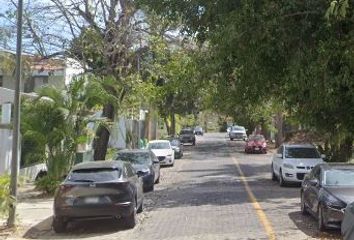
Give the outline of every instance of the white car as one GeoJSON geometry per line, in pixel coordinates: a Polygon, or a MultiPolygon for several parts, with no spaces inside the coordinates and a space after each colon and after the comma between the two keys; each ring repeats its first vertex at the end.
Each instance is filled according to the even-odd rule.
{"type": "Polygon", "coordinates": [[[244,140],[244,142],[247,138],[246,129],[242,126],[232,126],[228,133],[229,135],[230,140],[233,141],[234,139],[239,140],[244,140]]]}
{"type": "Polygon", "coordinates": [[[313,167],[317,166],[316,165],[324,162],[325,155],[320,155],[316,147],[310,144],[283,144],[278,148],[277,153],[274,154],[272,158],[272,164],[271,168],[272,174],[272,180],[279,180],[279,185],[284,186],[288,183],[292,182],[295,183],[301,183],[304,178],[305,174],[309,173],[313,167]]]}
{"type": "Polygon", "coordinates": [[[150,149],[157,157],[160,162],[160,165],[166,165],[173,166],[174,164],[175,159],[174,156],[174,151],[169,141],[167,140],[153,140],[155,141],[150,141],[148,144],[148,149],[150,149]]]}

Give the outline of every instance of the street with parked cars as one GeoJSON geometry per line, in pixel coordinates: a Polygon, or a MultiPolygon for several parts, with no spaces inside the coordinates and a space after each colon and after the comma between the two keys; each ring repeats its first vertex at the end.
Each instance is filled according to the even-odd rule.
{"type": "Polygon", "coordinates": [[[353,239],[354,213],[354,166],[343,164],[328,164],[324,162],[325,156],[320,154],[313,144],[285,143],[277,149],[266,146],[267,151],[247,151],[251,141],[265,140],[260,134],[251,135],[244,141],[231,141],[222,133],[208,133],[196,137],[196,145],[182,144],[179,138],[172,138],[168,140],[155,140],[148,143],[147,149],[123,150],[118,151],[113,160],[81,163],[74,167],[63,182],[54,199],[54,212],[50,227],[45,225],[46,221],[32,227],[25,237],[37,239],[51,239],[59,234],[61,239],[85,238],[96,239],[175,239],[179,240],[208,239],[341,239],[353,239]],[[176,147],[183,148],[183,158],[177,157],[176,147]]]}

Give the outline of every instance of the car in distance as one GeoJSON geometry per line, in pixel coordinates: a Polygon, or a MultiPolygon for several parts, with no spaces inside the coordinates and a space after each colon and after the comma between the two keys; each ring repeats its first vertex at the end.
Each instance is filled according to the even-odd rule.
{"type": "Polygon", "coordinates": [[[149,142],[147,148],[153,152],[157,157],[159,161],[161,166],[166,166],[164,165],[173,166],[174,164],[175,159],[174,155],[174,151],[171,146],[170,141],[166,140],[155,140],[149,142]]]}
{"type": "MultiPolygon", "coordinates": [[[[318,221],[318,227],[320,231],[330,228],[340,228],[343,218],[344,212],[348,204],[354,201],[354,165],[332,164],[320,164],[313,168],[311,172],[306,175],[302,183],[301,192],[301,212],[305,214],[309,213],[315,217],[318,221]]],[[[351,224],[353,226],[353,218],[351,224]]]]}
{"type": "Polygon", "coordinates": [[[229,137],[231,141],[236,140],[245,140],[243,141],[247,140],[247,137],[246,130],[243,126],[239,126],[235,125],[236,126],[232,126],[229,132],[229,137]]]}
{"type": "Polygon", "coordinates": [[[175,159],[179,159],[183,157],[183,145],[179,139],[173,138],[174,139],[170,139],[170,141],[172,148],[174,151],[174,153],[175,159]]]}
{"type": "Polygon", "coordinates": [[[69,221],[76,220],[94,219],[111,218],[121,220],[124,225],[128,228],[133,228],[136,224],[137,218],[136,213],[142,211],[143,205],[143,186],[141,178],[139,178],[130,163],[119,161],[95,161],[91,162],[86,162],[75,165],[56,192],[54,200],[54,215],[52,224],[54,231],[58,233],[64,232],[69,221]]]}
{"type": "Polygon", "coordinates": [[[203,136],[204,132],[203,128],[200,126],[196,126],[194,129],[194,134],[197,135],[203,136]]]}
{"type": "Polygon", "coordinates": [[[153,191],[155,183],[159,183],[160,177],[160,162],[152,151],[149,150],[134,149],[130,150],[123,150],[118,152],[115,158],[117,160],[131,163],[136,172],[137,172],[138,176],[142,177],[143,181],[143,186],[144,192],[153,191]]]}
{"type": "Polygon", "coordinates": [[[196,143],[196,139],[193,129],[187,128],[181,130],[179,136],[180,136],[180,140],[182,144],[189,143],[193,145],[197,144],[196,143]]]}
{"type": "Polygon", "coordinates": [[[266,154],[267,152],[267,143],[263,135],[251,135],[247,141],[246,145],[245,146],[245,153],[262,153],[266,154]]]}
{"type": "Polygon", "coordinates": [[[323,162],[324,155],[320,155],[315,146],[311,144],[283,144],[278,148],[277,152],[273,155],[272,160],[271,168],[272,176],[272,180],[279,179],[279,186],[284,186],[291,182],[294,183],[301,183],[304,178],[305,174],[309,173],[314,166],[323,162]]]}

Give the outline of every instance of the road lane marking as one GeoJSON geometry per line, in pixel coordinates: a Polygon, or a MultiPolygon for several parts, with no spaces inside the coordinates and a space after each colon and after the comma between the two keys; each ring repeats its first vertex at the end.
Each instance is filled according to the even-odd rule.
{"type": "Polygon", "coordinates": [[[257,200],[251,189],[243,172],[239,164],[238,160],[234,157],[232,157],[234,163],[237,169],[241,179],[247,192],[249,198],[254,208],[261,223],[262,224],[267,235],[269,240],[274,240],[276,239],[274,230],[273,229],[272,225],[261,206],[257,200]]]}

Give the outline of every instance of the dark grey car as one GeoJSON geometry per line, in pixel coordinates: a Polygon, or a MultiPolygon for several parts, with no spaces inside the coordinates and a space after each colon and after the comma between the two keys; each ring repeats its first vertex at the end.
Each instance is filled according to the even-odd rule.
{"type": "Polygon", "coordinates": [[[182,144],[187,143],[191,143],[193,145],[197,144],[196,143],[196,138],[193,130],[188,128],[181,130],[179,136],[180,134],[179,138],[182,144]]]}
{"type": "Polygon", "coordinates": [[[151,150],[146,150],[134,149],[132,150],[127,150],[119,151],[115,159],[131,163],[138,175],[142,177],[143,181],[143,187],[145,192],[152,191],[154,190],[154,184],[159,183],[160,179],[160,163],[156,156],[151,150]]]}
{"type": "Polygon", "coordinates": [[[64,232],[69,221],[76,220],[97,219],[110,218],[122,220],[122,223],[128,228],[133,228],[136,224],[136,213],[142,211],[143,203],[143,191],[142,180],[137,175],[130,163],[119,161],[97,161],[83,163],[75,165],[65,180],[60,186],[55,195],[54,204],[54,216],[52,225],[55,232],[64,232]]]}
{"type": "Polygon", "coordinates": [[[345,208],[344,216],[341,227],[341,232],[344,240],[350,240],[354,239],[354,202],[350,204],[348,204],[348,205],[346,209],[345,208]]]}
{"type": "Polygon", "coordinates": [[[338,165],[328,164],[320,164],[315,166],[310,173],[306,175],[302,183],[301,194],[301,210],[303,214],[311,213],[318,221],[318,226],[319,230],[323,230],[327,228],[340,228],[343,218],[344,211],[348,204],[354,201],[354,166],[350,165],[336,164],[338,165]]]}
{"type": "Polygon", "coordinates": [[[183,157],[183,145],[179,139],[173,138],[174,139],[170,139],[170,141],[173,151],[174,149],[175,159],[179,159],[183,157]]]}

